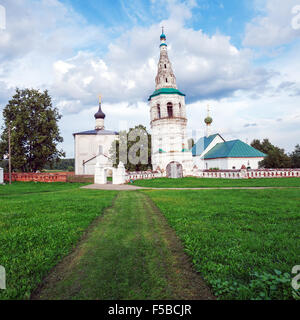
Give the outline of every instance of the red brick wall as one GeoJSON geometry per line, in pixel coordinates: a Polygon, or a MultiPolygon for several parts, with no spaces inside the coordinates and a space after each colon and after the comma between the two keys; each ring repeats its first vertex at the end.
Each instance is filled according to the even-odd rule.
{"type": "MultiPolygon", "coordinates": [[[[27,182],[31,181],[42,182],[67,182],[67,176],[69,175],[73,175],[74,173],[65,172],[61,172],[59,173],[12,173],[12,181],[18,181],[27,182]]],[[[4,181],[9,181],[9,174],[5,172],[4,177],[4,181]]]]}

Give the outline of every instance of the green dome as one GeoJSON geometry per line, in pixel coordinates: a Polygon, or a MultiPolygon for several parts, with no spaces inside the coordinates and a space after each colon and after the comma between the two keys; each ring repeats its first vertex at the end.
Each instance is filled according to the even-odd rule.
{"type": "Polygon", "coordinates": [[[209,116],[205,118],[204,122],[208,125],[212,124],[213,120],[210,116],[209,116]]]}
{"type": "Polygon", "coordinates": [[[163,32],[160,37],[160,39],[166,39],[166,36],[163,32]]]}

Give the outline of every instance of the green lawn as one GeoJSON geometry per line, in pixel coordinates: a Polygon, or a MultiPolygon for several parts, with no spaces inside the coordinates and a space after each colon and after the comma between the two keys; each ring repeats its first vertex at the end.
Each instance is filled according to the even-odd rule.
{"type": "Polygon", "coordinates": [[[256,179],[226,179],[204,178],[186,177],[188,178],[177,179],[161,178],[145,180],[138,180],[134,181],[134,185],[139,186],[145,187],[164,188],[186,188],[227,187],[300,187],[300,178],[275,178],[271,179],[266,178],[256,179]]]}
{"type": "Polygon", "coordinates": [[[41,193],[54,192],[77,189],[81,186],[87,185],[84,183],[72,183],[58,182],[54,183],[32,182],[13,182],[12,185],[7,184],[5,185],[0,185],[0,197],[4,196],[8,196],[23,195],[34,193],[41,193]]]}
{"type": "MultiPolygon", "coordinates": [[[[63,272],[57,279],[65,279],[59,283],[54,278],[53,285],[41,293],[45,298],[106,299],[177,299],[209,297],[208,293],[197,290],[205,287],[192,275],[188,276],[190,265],[182,254],[183,249],[178,243],[169,225],[175,230],[197,270],[212,288],[215,295],[222,299],[292,299],[291,280],[291,271],[294,265],[300,265],[300,189],[264,190],[149,190],[121,192],[79,189],[83,184],[75,183],[37,183],[31,182],[0,186],[0,262],[7,270],[7,290],[0,290],[0,299],[28,299],[32,292],[53,267],[76,247],[75,256],[69,256],[63,266],[63,272]],[[86,229],[90,229],[87,238],[77,246],[86,229]],[[152,199],[162,213],[158,211],[148,197],[152,199]],[[101,215],[106,207],[106,215],[101,215]],[[93,221],[98,221],[90,228],[93,221]]],[[[277,179],[282,183],[295,184],[300,180],[290,179],[277,179]]],[[[190,181],[206,180],[212,183],[217,180],[196,179],[190,181]]]]}
{"type": "Polygon", "coordinates": [[[144,299],[207,299],[212,298],[210,291],[203,283],[199,276],[193,271],[189,262],[185,259],[182,247],[174,232],[167,224],[161,213],[154,207],[152,202],[146,195],[139,192],[124,191],[118,194],[113,207],[108,209],[88,235],[86,239],[80,243],[76,250],[56,268],[52,272],[46,280],[43,287],[32,295],[34,299],[81,299],[119,300],[144,299]]]}
{"type": "Polygon", "coordinates": [[[0,264],[6,268],[7,278],[7,290],[0,290],[0,299],[25,299],[30,297],[31,292],[49,271],[65,256],[72,250],[84,232],[95,218],[101,215],[104,208],[110,206],[117,193],[113,191],[98,191],[77,189],[83,184],[51,183],[14,183],[10,185],[0,186],[0,264]]]}
{"type": "Polygon", "coordinates": [[[300,264],[300,239],[299,235],[300,225],[300,191],[296,189],[280,190],[185,190],[181,191],[171,190],[147,190],[141,191],[151,197],[183,242],[187,253],[191,256],[194,264],[206,281],[212,286],[214,293],[223,299],[292,299],[292,294],[290,274],[293,266],[300,264]]]}

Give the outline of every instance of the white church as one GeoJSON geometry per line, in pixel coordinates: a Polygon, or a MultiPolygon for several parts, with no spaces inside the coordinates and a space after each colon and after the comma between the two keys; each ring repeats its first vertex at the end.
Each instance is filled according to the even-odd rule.
{"type": "MultiPolygon", "coordinates": [[[[168,56],[166,38],[164,31],[160,37],[160,56],[157,75],[155,79],[155,90],[148,100],[150,108],[150,122],[152,141],[152,170],[162,172],[168,177],[176,177],[191,176],[195,171],[212,169],[227,170],[235,170],[243,168],[258,169],[259,162],[263,160],[266,155],[240,140],[226,141],[219,133],[210,135],[210,129],[213,119],[208,115],[205,121],[207,134],[196,142],[192,149],[188,148],[187,123],[185,99],[185,94],[179,91],[176,84],[176,79],[168,56]]],[[[106,130],[104,125],[105,115],[102,110],[100,99],[99,109],[95,116],[95,129],[73,134],[75,141],[75,175],[94,175],[97,156],[101,155],[109,161],[110,155],[109,151],[113,143],[118,137],[118,132],[106,130]]]]}

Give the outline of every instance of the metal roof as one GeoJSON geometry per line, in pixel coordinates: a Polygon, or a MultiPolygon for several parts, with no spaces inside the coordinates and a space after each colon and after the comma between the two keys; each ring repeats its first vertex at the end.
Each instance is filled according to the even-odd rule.
{"type": "Polygon", "coordinates": [[[200,156],[203,152],[218,135],[224,140],[219,134],[213,134],[215,135],[211,135],[208,137],[204,137],[200,138],[194,146],[193,145],[192,152],[193,156],[200,156]]]}
{"type": "Polygon", "coordinates": [[[88,130],[90,131],[86,131],[72,134],[75,136],[76,135],[118,135],[119,133],[114,131],[106,130],[88,130]]]}
{"type": "Polygon", "coordinates": [[[204,155],[204,159],[229,158],[254,157],[265,157],[266,155],[249,145],[245,143],[240,140],[231,140],[233,141],[222,142],[224,143],[219,143],[204,155]]]}
{"type": "Polygon", "coordinates": [[[160,88],[162,89],[155,90],[153,94],[149,97],[148,101],[150,101],[152,97],[159,96],[157,95],[164,94],[177,94],[183,96],[185,96],[185,94],[181,93],[178,89],[172,88],[160,88]]]}

